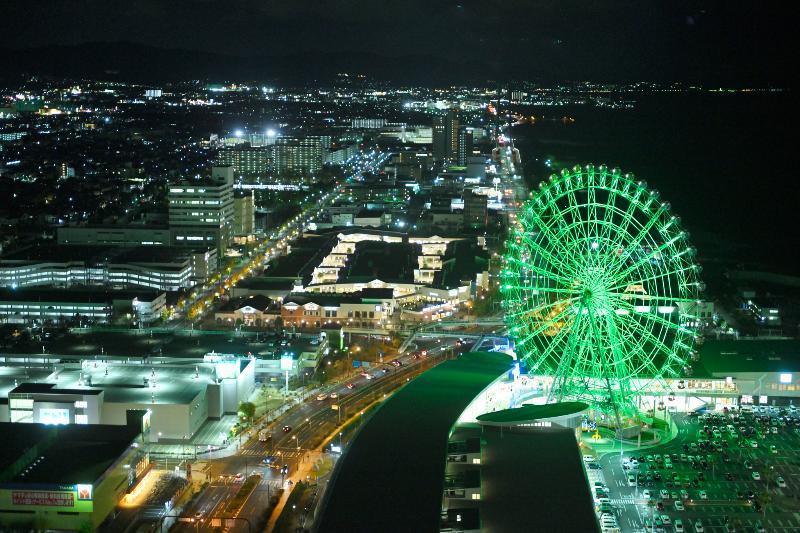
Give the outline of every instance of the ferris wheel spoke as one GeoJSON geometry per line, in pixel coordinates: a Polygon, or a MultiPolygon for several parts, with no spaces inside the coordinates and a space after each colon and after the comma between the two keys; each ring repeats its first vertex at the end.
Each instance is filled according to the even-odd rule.
{"type": "MultiPolygon", "coordinates": [[[[547,319],[538,323],[536,329],[532,331],[521,341],[519,342],[520,346],[525,344],[535,337],[541,334],[547,330],[555,326],[561,319],[565,318],[571,314],[570,306],[566,308],[553,317],[547,319]]],[[[563,330],[564,326],[560,329],[563,330]]]]}
{"type": "Polygon", "coordinates": [[[588,217],[588,212],[585,219],[581,214],[581,205],[578,201],[575,195],[574,187],[568,185],[567,192],[567,198],[570,206],[567,211],[572,216],[573,224],[571,225],[576,226],[575,235],[579,241],[584,238],[584,242],[588,241],[589,236],[588,229],[589,218],[588,217]],[[584,230],[584,234],[581,236],[581,226],[584,230]]]}
{"type": "MultiPolygon", "coordinates": [[[[675,277],[679,277],[687,273],[695,270],[695,265],[693,264],[680,268],[672,269],[643,277],[631,277],[625,281],[624,285],[620,284],[610,287],[609,291],[613,292],[623,290],[631,285],[640,285],[644,286],[646,282],[654,282],[675,276],[675,277]]],[[[616,279],[620,279],[618,276],[616,279]]]]}
{"type": "Polygon", "coordinates": [[[507,316],[512,317],[535,314],[543,311],[549,309],[567,305],[577,300],[577,296],[572,298],[568,298],[542,304],[530,309],[526,308],[520,311],[513,313],[508,313],[507,316]]]}
{"type": "Polygon", "coordinates": [[[544,351],[539,353],[537,356],[540,365],[551,367],[555,366],[557,369],[559,365],[551,365],[552,362],[551,355],[555,349],[563,344],[568,335],[572,330],[575,321],[573,320],[572,324],[563,326],[560,329],[548,342],[548,344],[544,351]]]}
{"type": "Polygon", "coordinates": [[[649,215],[650,217],[644,225],[640,229],[636,236],[632,239],[625,243],[624,249],[628,250],[632,250],[640,247],[642,243],[659,221],[662,214],[666,212],[664,204],[661,204],[658,208],[655,213],[649,215]]]}
{"type": "Polygon", "coordinates": [[[555,373],[554,385],[559,384],[553,388],[558,393],[558,401],[561,401],[570,388],[574,386],[570,381],[574,374],[572,371],[576,363],[586,360],[582,358],[583,344],[579,343],[579,339],[583,337],[586,323],[583,312],[584,308],[582,304],[579,304],[576,317],[571,326],[569,334],[567,339],[563,339],[560,343],[552,342],[547,348],[542,356],[543,360],[549,358],[556,347],[561,347],[566,343],[568,346],[561,355],[555,373]]]}
{"type": "Polygon", "coordinates": [[[564,245],[564,239],[561,235],[562,230],[570,234],[570,241],[576,238],[563,218],[563,214],[558,210],[558,216],[552,217],[558,221],[559,230],[554,233],[552,226],[545,223],[542,224],[539,228],[546,237],[548,242],[562,254],[565,259],[562,263],[565,265],[565,269],[570,272],[574,271],[576,265],[566,263],[566,259],[573,257],[576,250],[571,250],[564,245]]]}
{"type": "Polygon", "coordinates": [[[570,265],[564,260],[558,258],[554,255],[548,249],[536,242],[532,241],[524,234],[522,237],[523,242],[528,245],[529,249],[533,250],[536,254],[541,256],[549,263],[553,265],[557,265],[562,272],[572,272],[572,266],[570,265]]]}
{"type": "Polygon", "coordinates": [[[614,187],[607,187],[605,189],[608,195],[607,201],[604,206],[604,214],[603,218],[604,226],[604,231],[601,237],[604,242],[610,242],[612,235],[611,227],[612,229],[615,214],[620,211],[616,204],[618,193],[617,189],[614,187]]]}
{"type": "Polygon", "coordinates": [[[645,320],[651,321],[663,326],[668,329],[677,332],[686,333],[690,332],[686,328],[676,323],[661,317],[657,314],[649,311],[642,311],[635,308],[637,307],[627,302],[617,302],[624,308],[631,313],[627,315],[623,314],[617,316],[640,316],[645,318],[645,320]]]}
{"type": "Polygon", "coordinates": [[[641,193],[638,190],[633,197],[627,198],[628,205],[621,217],[621,222],[616,233],[616,237],[614,240],[614,246],[616,247],[623,246],[625,240],[629,235],[630,228],[632,224],[635,224],[635,211],[643,205],[639,201],[639,197],[641,193]]]}
{"type": "MultiPolygon", "coordinates": [[[[631,353],[641,361],[639,368],[643,371],[647,371],[649,382],[656,382],[664,386],[665,382],[662,376],[662,369],[658,368],[654,363],[650,353],[645,350],[641,343],[634,342],[633,333],[627,330],[627,327],[624,322],[620,322],[621,328],[625,329],[627,333],[623,338],[631,353]]],[[[637,376],[640,380],[645,377],[641,373],[637,372],[637,376]]],[[[641,386],[636,390],[643,390],[645,387],[641,386]]],[[[651,388],[650,383],[645,388],[651,388]]]]}
{"type": "MultiPolygon", "coordinates": [[[[607,292],[606,295],[616,298],[619,298],[624,300],[639,299],[646,301],[652,301],[668,303],[696,303],[698,299],[669,296],[662,296],[651,294],[641,294],[633,292],[607,292]]],[[[637,283],[633,283],[634,286],[637,283]]]]}
{"type": "Polygon", "coordinates": [[[636,260],[619,273],[619,276],[623,278],[627,277],[630,273],[634,272],[646,264],[650,263],[651,259],[657,257],[664,252],[669,250],[675,243],[684,237],[684,233],[678,233],[670,239],[636,260]]]}
{"type": "MultiPolygon", "coordinates": [[[[519,269],[523,271],[528,270],[534,273],[552,281],[557,281],[566,284],[570,284],[571,280],[568,278],[559,274],[552,270],[545,269],[528,261],[528,262],[522,260],[511,256],[508,261],[518,266],[519,269]]],[[[521,272],[517,271],[518,275],[521,272]]]]}
{"type": "Polygon", "coordinates": [[[649,342],[660,352],[667,358],[672,357],[672,350],[660,338],[655,336],[652,331],[644,327],[643,325],[633,318],[629,318],[626,323],[637,333],[643,336],[649,342]]]}

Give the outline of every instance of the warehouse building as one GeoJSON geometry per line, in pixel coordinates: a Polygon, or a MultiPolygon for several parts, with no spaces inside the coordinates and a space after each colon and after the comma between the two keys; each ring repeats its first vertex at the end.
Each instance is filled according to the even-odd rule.
{"type": "Polygon", "coordinates": [[[178,442],[190,439],[208,419],[219,419],[225,414],[237,412],[239,402],[249,399],[255,388],[255,364],[253,359],[230,356],[208,355],[203,362],[181,361],[151,365],[140,360],[84,360],[78,363],[39,364],[40,371],[32,370],[36,362],[28,361],[28,368],[5,367],[0,374],[0,394],[5,390],[6,398],[0,398],[0,422],[69,425],[103,424],[120,426],[127,424],[131,413],[146,410],[151,411],[149,440],[178,442]]]}
{"type": "Polygon", "coordinates": [[[133,413],[128,423],[122,426],[56,426],[40,424],[15,425],[0,422],[0,432],[8,434],[13,432],[14,438],[5,440],[0,452],[0,523],[4,531],[17,530],[92,530],[96,530],[126,493],[139,481],[149,466],[149,458],[140,446],[149,415],[146,411],[133,413]]]}

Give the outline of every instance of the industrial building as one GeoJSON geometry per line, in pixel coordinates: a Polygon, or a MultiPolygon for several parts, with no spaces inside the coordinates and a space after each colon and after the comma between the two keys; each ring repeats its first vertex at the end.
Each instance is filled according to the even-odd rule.
{"type": "Polygon", "coordinates": [[[255,386],[255,363],[253,358],[209,354],[200,362],[196,360],[161,360],[150,365],[142,358],[120,358],[84,359],[79,362],[54,362],[45,355],[26,358],[26,367],[10,364],[0,368],[0,422],[66,425],[102,424],[118,426],[126,425],[131,412],[146,410],[151,412],[149,441],[181,442],[190,439],[208,419],[218,419],[227,413],[237,413],[239,402],[250,398],[255,386]]]}
{"type": "Polygon", "coordinates": [[[149,411],[140,411],[132,414],[126,424],[119,426],[94,425],[60,426],[37,424],[13,424],[0,422],[0,433],[14,435],[14,439],[5,439],[0,454],[0,523],[5,531],[57,530],[61,531],[96,530],[114,509],[120,500],[146,473],[150,464],[149,457],[141,445],[149,423],[149,411]]]}

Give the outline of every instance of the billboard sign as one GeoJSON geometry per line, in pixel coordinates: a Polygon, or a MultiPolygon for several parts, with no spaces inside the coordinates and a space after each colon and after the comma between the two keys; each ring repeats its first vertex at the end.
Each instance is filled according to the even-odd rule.
{"type": "Polygon", "coordinates": [[[78,500],[92,500],[93,490],[93,486],[90,484],[77,484],[76,486],[77,496],[78,500]]]}
{"type": "Polygon", "coordinates": [[[291,355],[282,355],[280,359],[280,369],[283,371],[291,371],[292,369],[293,360],[291,355]]]}
{"type": "Polygon", "coordinates": [[[12,491],[12,504],[17,505],[47,506],[56,507],[74,507],[74,493],[70,492],[50,491],[12,491]]]}

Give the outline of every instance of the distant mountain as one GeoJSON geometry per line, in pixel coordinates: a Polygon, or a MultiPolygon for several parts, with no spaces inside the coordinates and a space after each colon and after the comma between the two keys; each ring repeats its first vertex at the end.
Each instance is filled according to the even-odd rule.
{"type": "Polygon", "coordinates": [[[52,46],[22,49],[0,49],[5,57],[10,58],[0,73],[1,77],[11,79],[24,75],[30,75],[118,80],[153,83],[197,79],[226,80],[279,80],[289,82],[303,82],[329,79],[339,72],[367,75],[374,78],[399,83],[456,83],[494,78],[496,73],[492,66],[471,61],[459,63],[431,56],[411,55],[388,57],[368,52],[331,54],[300,53],[289,56],[237,56],[206,52],[177,49],[165,49],[134,43],[116,42],[112,43],[89,43],[72,46],[52,46]]]}

